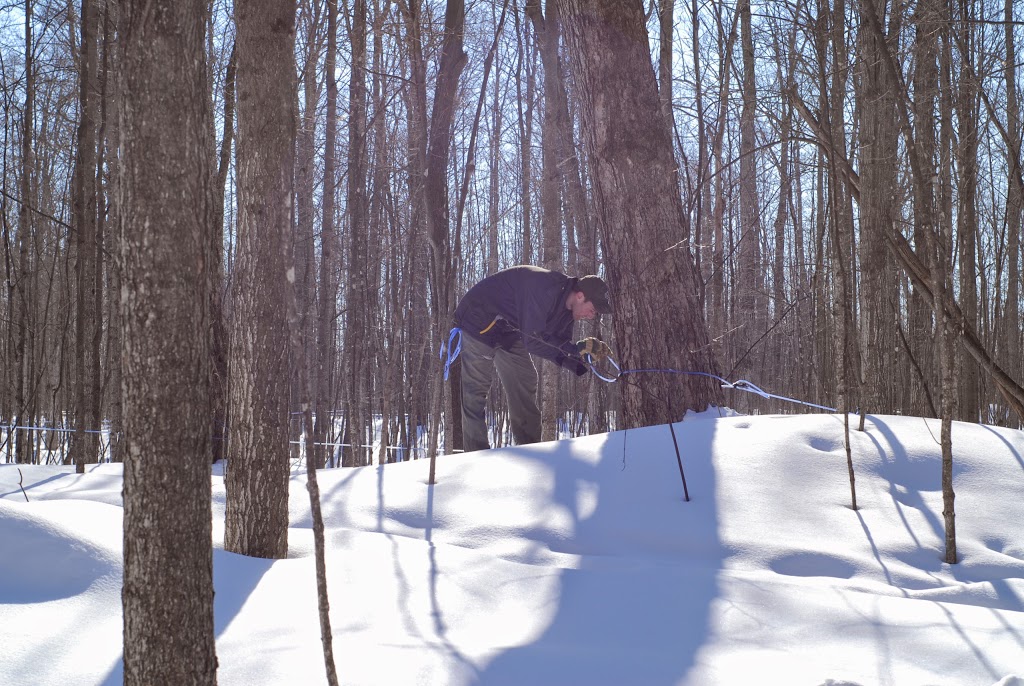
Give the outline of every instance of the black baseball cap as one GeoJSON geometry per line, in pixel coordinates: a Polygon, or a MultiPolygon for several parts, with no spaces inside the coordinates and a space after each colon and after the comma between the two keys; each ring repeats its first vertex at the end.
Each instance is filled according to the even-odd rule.
{"type": "Polygon", "coordinates": [[[586,275],[578,279],[575,290],[584,294],[587,301],[592,302],[598,314],[611,314],[613,310],[608,298],[608,288],[604,280],[595,275],[586,275]]]}

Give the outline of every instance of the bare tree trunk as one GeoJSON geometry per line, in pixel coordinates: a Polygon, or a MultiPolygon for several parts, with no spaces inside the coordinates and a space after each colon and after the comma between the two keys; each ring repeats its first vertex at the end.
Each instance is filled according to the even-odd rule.
{"type": "MultiPolygon", "coordinates": [[[[671,134],[661,112],[657,83],[649,55],[643,8],[639,1],[599,0],[561,0],[558,5],[563,19],[575,82],[580,94],[583,137],[591,162],[598,227],[605,250],[608,281],[616,304],[615,332],[623,367],[663,366],[696,371],[718,371],[698,298],[699,286],[688,241],[681,241],[686,223],[676,181],[671,134]]],[[[645,381],[643,394],[636,385],[620,385],[624,426],[641,426],[679,420],[687,409],[702,410],[719,400],[720,391],[703,376],[660,375],[645,381]]]]}
{"type": "MultiPolygon", "coordinates": [[[[495,71],[493,82],[490,139],[488,160],[489,166],[488,213],[487,236],[488,244],[487,257],[488,273],[495,273],[500,268],[499,249],[499,214],[500,180],[501,175],[499,154],[501,143],[502,122],[501,87],[500,69],[495,71]]],[[[501,22],[503,26],[507,2],[503,6],[501,22]]],[[[497,21],[494,12],[496,8],[491,7],[492,20],[497,21]]],[[[496,46],[501,29],[496,30],[495,46],[496,46]]]]}
{"type": "Polygon", "coordinates": [[[740,36],[742,59],[742,109],[740,119],[740,234],[735,288],[736,292],[737,321],[743,324],[738,340],[743,342],[738,353],[747,358],[734,361],[734,367],[740,376],[747,376],[753,360],[749,355],[766,326],[764,298],[764,278],[762,268],[761,237],[762,232],[759,212],[757,180],[755,118],[756,107],[755,70],[750,0],[742,0],[737,9],[740,16],[740,36]]]}
{"type": "MultiPolygon", "coordinates": [[[[956,26],[964,28],[963,40],[967,48],[967,54],[961,56],[961,64],[955,104],[959,133],[956,149],[956,167],[959,173],[956,216],[958,249],[960,255],[959,274],[959,287],[964,317],[972,328],[978,329],[978,275],[977,264],[978,208],[978,166],[980,103],[977,81],[973,78],[975,35],[973,16],[960,16],[956,26]]],[[[977,367],[961,349],[957,357],[957,375],[961,391],[958,406],[958,419],[970,422],[982,422],[981,392],[977,367]]],[[[962,11],[972,15],[975,10],[974,3],[961,3],[962,11]]]]}
{"type": "Polygon", "coordinates": [[[1009,138],[1007,147],[1006,230],[1007,241],[1006,250],[1006,292],[1001,339],[997,345],[1001,348],[1000,358],[1008,373],[1015,378],[1019,378],[1022,367],[1021,363],[1020,278],[1022,212],[1024,208],[1024,192],[1016,178],[1020,174],[1021,128],[1020,106],[1017,95],[1017,82],[1016,73],[1018,58],[1015,46],[1013,0],[1005,0],[1004,5],[1006,56],[1004,71],[1006,88],[1006,128],[1009,138]]]}
{"type": "MultiPolygon", "coordinates": [[[[460,75],[467,61],[467,56],[463,49],[463,37],[465,26],[465,0],[448,0],[445,15],[445,27],[433,107],[430,122],[426,162],[426,179],[424,191],[428,234],[432,250],[432,290],[436,341],[447,340],[445,335],[451,322],[454,308],[454,263],[449,232],[450,227],[449,218],[447,172],[452,135],[456,94],[460,75]]],[[[453,433],[459,433],[457,445],[461,443],[460,403],[455,405],[450,418],[453,433]]],[[[451,387],[453,398],[459,394],[460,376],[457,368],[453,370],[451,387]]],[[[441,389],[438,385],[432,410],[437,421],[440,415],[441,403],[441,389]]],[[[435,449],[432,441],[429,483],[435,483],[435,449]]]]}
{"type": "MultiPolygon", "coordinates": [[[[711,143],[711,158],[714,164],[714,206],[710,219],[713,243],[711,265],[709,306],[711,330],[720,335],[729,330],[732,312],[728,302],[725,273],[726,269],[725,221],[727,168],[725,164],[723,146],[727,124],[726,117],[729,104],[728,94],[732,70],[730,57],[738,34],[739,11],[734,13],[728,36],[720,51],[722,56],[719,68],[722,75],[719,93],[719,109],[715,122],[714,137],[711,143]]],[[[706,197],[711,200],[712,194],[710,183],[706,197]]]]}
{"type": "MultiPolygon", "coordinates": [[[[538,40],[539,50],[544,68],[544,113],[542,125],[542,177],[540,191],[542,245],[541,250],[541,266],[551,270],[563,270],[561,173],[559,166],[562,131],[558,129],[559,99],[559,90],[564,91],[560,76],[559,46],[560,36],[557,14],[553,17],[549,14],[547,21],[541,14],[539,0],[529,0],[525,11],[531,18],[538,40]]],[[[541,429],[542,441],[557,440],[557,418],[558,374],[541,366],[540,392],[541,400],[541,429]]]]}
{"type": "Polygon", "coordinates": [[[321,254],[319,287],[317,337],[317,374],[312,386],[312,398],[314,419],[312,460],[315,468],[325,467],[327,453],[325,444],[333,417],[331,403],[334,393],[334,364],[337,348],[335,333],[335,321],[337,313],[337,279],[335,275],[339,250],[335,218],[337,119],[338,100],[336,66],[337,40],[337,0],[327,0],[327,50],[325,58],[326,93],[326,110],[323,196],[321,227],[321,254]]]}
{"type": "Polygon", "coordinates": [[[389,78],[385,64],[385,26],[390,20],[390,0],[374,1],[372,27],[372,110],[376,113],[369,130],[371,136],[370,145],[373,155],[369,209],[369,246],[370,284],[387,283],[387,289],[374,289],[373,293],[379,293],[368,312],[369,321],[376,331],[371,349],[374,356],[366,368],[367,383],[370,388],[372,399],[380,409],[371,408],[370,425],[374,424],[376,414],[380,415],[379,452],[379,464],[385,464],[391,440],[392,393],[398,368],[397,336],[403,314],[397,302],[401,279],[392,267],[393,261],[388,258],[394,254],[394,213],[391,208],[389,182],[389,151],[386,117],[381,115],[387,108],[389,78]]]}
{"type": "Polygon", "coordinates": [[[347,206],[349,217],[349,230],[348,281],[345,295],[346,313],[346,324],[344,336],[344,358],[346,362],[345,385],[345,410],[352,447],[343,451],[343,466],[359,466],[368,464],[368,452],[360,446],[365,442],[368,421],[368,389],[365,383],[365,366],[368,362],[368,339],[371,327],[369,298],[377,289],[370,289],[368,250],[367,151],[367,97],[366,78],[367,8],[365,0],[354,0],[351,29],[352,61],[349,89],[348,189],[347,206]]]}
{"type": "Polygon", "coordinates": [[[237,258],[234,265],[229,414],[232,423],[228,457],[225,550],[246,555],[279,559],[287,556],[289,455],[288,448],[290,370],[287,339],[286,296],[296,276],[285,259],[291,249],[291,209],[294,195],[293,182],[295,74],[294,50],[296,5],[294,1],[242,0],[234,5],[237,30],[238,141],[237,148],[239,213],[237,258]]]}
{"type": "Polygon", "coordinates": [[[83,0],[81,24],[80,109],[75,170],[76,304],[76,351],[77,373],[75,425],[72,453],[77,473],[84,473],[85,464],[96,462],[98,458],[100,419],[99,396],[99,366],[97,338],[100,332],[100,309],[97,304],[102,295],[96,285],[101,277],[101,267],[98,257],[101,253],[97,234],[96,143],[96,99],[94,91],[97,67],[96,34],[98,19],[95,0],[83,0]]]}
{"type": "Polygon", "coordinates": [[[950,266],[952,257],[953,232],[952,228],[953,214],[952,151],[954,134],[952,128],[954,86],[952,82],[951,65],[952,39],[945,2],[937,2],[933,12],[942,33],[939,49],[939,98],[940,118],[939,164],[933,183],[938,204],[933,243],[931,272],[933,281],[932,290],[938,295],[933,304],[935,314],[937,337],[937,356],[939,360],[940,395],[942,470],[943,511],[945,540],[945,563],[954,565],[957,561],[951,427],[958,390],[955,378],[955,350],[948,317],[942,304],[951,290],[950,266]]]}
{"type": "Polygon", "coordinates": [[[217,664],[214,634],[211,487],[209,280],[207,274],[215,205],[211,163],[213,155],[206,63],[203,43],[206,0],[171,0],[158,3],[133,1],[124,3],[124,95],[120,117],[125,126],[121,234],[123,400],[125,445],[124,496],[124,681],[125,685],[162,683],[215,684],[217,664]],[[169,182],[181,193],[166,193],[169,182]]]}
{"type": "MultiPolygon", "coordinates": [[[[914,49],[916,66],[913,78],[913,137],[919,168],[913,171],[914,243],[925,247],[931,241],[934,230],[934,208],[935,200],[931,178],[935,171],[935,123],[934,106],[938,90],[936,25],[931,15],[933,11],[927,3],[917,5],[913,19],[916,27],[914,49]]],[[[938,330],[933,327],[933,309],[916,287],[910,303],[909,323],[910,327],[909,338],[911,348],[926,376],[920,380],[922,384],[930,386],[929,392],[934,396],[935,383],[938,379],[936,351],[938,330]]],[[[918,394],[916,414],[927,414],[927,408],[920,399],[924,397],[923,392],[918,394]]],[[[929,252],[924,253],[927,261],[929,252]]]]}
{"type": "MultiPolygon", "coordinates": [[[[780,126],[780,145],[778,169],[780,184],[778,204],[773,228],[774,244],[774,258],[772,268],[773,291],[771,308],[774,328],[790,311],[788,304],[795,280],[786,268],[786,249],[788,230],[787,226],[791,220],[792,190],[791,158],[793,106],[787,93],[791,90],[795,73],[796,27],[789,33],[787,49],[783,52],[777,36],[775,40],[775,51],[779,57],[777,61],[777,76],[779,83],[784,85],[780,126]],[[784,54],[793,55],[787,60],[783,59],[784,54]],[[785,73],[783,72],[784,62],[788,62],[785,73]]],[[[792,340],[791,327],[785,326],[774,338],[774,365],[776,369],[784,369],[787,359],[792,359],[792,353],[787,344],[792,340]]],[[[794,316],[790,321],[796,321],[794,316]]]]}
{"type": "Polygon", "coordinates": [[[213,333],[211,352],[212,360],[211,395],[214,461],[223,459],[227,456],[228,422],[228,356],[229,338],[224,303],[226,293],[223,252],[224,248],[224,209],[227,179],[230,165],[234,133],[235,97],[235,87],[237,68],[237,48],[233,44],[225,74],[224,93],[223,129],[215,187],[214,229],[211,233],[210,259],[212,260],[210,274],[211,322],[213,333]]]}
{"type": "MultiPolygon", "coordinates": [[[[321,36],[321,8],[319,2],[306,2],[300,6],[300,24],[305,50],[297,77],[302,84],[302,98],[296,100],[297,129],[295,143],[295,193],[296,201],[294,251],[295,280],[294,287],[301,342],[292,368],[292,407],[294,413],[302,395],[302,378],[312,378],[311,370],[317,367],[313,312],[315,284],[314,182],[316,141],[316,111],[320,95],[317,67],[323,47],[321,36]]],[[[301,454],[303,423],[300,412],[290,424],[292,453],[295,459],[301,454]]]]}
{"type": "MultiPolygon", "coordinates": [[[[535,65],[537,48],[535,42],[530,40],[529,31],[525,23],[522,28],[517,70],[516,86],[518,95],[517,102],[520,148],[520,178],[522,206],[522,248],[519,263],[530,264],[533,260],[533,249],[532,226],[533,211],[532,196],[533,178],[532,171],[533,149],[532,145],[535,83],[536,75],[535,65]],[[523,89],[522,68],[525,63],[526,70],[526,80],[525,93],[523,89]]],[[[526,2],[526,12],[528,15],[536,1],[526,2]]],[[[515,13],[517,27],[519,27],[518,13],[515,13]]]]}
{"type": "MultiPolygon", "coordinates": [[[[111,1],[105,2],[103,24],[103,116],[104,146],[107,151],[104,164],[99,169],[107,168],[104,177],[107,224],[114,230],[105,232],[104,248],[111,257],[118,252],[120,209],[119,201],[120,165],[120,126],[119,111],[121,95],[120,83],[121,47],[117,37],[120,31],[120,2],[111,1]]],[[[108,411],[109,423],[108,455],[111,462],[123,462],[123,457],[120,442],[123,412],[120,388],[122,375],[120,352],[121,343],[120,294],[120,270],[116,260],[110,258],[107,262],[107,339],[105,387],[109,389],[105,394],[109,399],[108,411]]]]}
{"type": "Polygon", "coordinates": [[[408,337],[414,344],[409,353],[410,375],[413,379],[430,379],[425,383],[412,383],[408,394],[413,435],[412,440],[418,442],[420,430],[429,428],[429,440],[431,455],[436,447],[435,415],[431,413],[435,387],[439,387],[442,382],[440,375],[428,373],[434,361],[433,350],[440,341],[431,335],[437,328],[429,319],[429,309],[427,304],[428,282],[427,268],[428,254],[425,248],[426,219],[425,183],[427,139],[426,69],[422,46],[420,0],[400,0],[399,5],[406,27],[406,43],[410,74],[406,95],[409,132],[409,178],[410,214],[408,279],[410,284],[410,310],[408,337]]]}
{"type": "MultiPolygon", "coordinates": [[[[32,0],[25,0],[25,100],[22,121],[20,187],[21,202],[18,209],[17,256],[14,279],[8,278],[13,287],[9,292],[9,302],[12,309],[13,348],[12,375],[14,394],[14,426],[32,424],[31,414],[28,410],[30,390],[28,369],[33,352],[29,342],[31,337],[30,312],[33,295],[34,268],[31,262],[31,248],[34,231],[34,219],[31,209],[34,168],[35,70],[32,26],[34,21],[32,0]]],[[[7,438],[16,442],[15,461],[21,465],[32,461],[32,433],[26,430],[13,430],[7,438]]]]}
{"type": "Polygon", "coordinates": [[[885,236],[895,225],[898,124],[896,120],[894,84],[882,64],[881,57],[887,49],[881,39],[862,26],[859,35],[859,93],[861,116],[859,152],[862,192],[860,206],[861,325],[864,394],[861,405],[865,412],[896,411],[891,382],[897,369],[893,352],[896,346],[894,330],[899,321],[892,295],[898,285],[895,267],[886,245],[885,236]]]}

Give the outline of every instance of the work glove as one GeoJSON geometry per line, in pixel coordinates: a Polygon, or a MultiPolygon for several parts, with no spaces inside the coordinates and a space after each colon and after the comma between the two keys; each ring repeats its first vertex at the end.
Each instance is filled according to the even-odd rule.
{"type": "Polygon", "coordinates": [[[603,341],[594,337],[587,337],[577,342],[576,346],[578,354],[585,359],[588,354],[594,362],[601,362],[612,354],[610,347],[603,341]]]}

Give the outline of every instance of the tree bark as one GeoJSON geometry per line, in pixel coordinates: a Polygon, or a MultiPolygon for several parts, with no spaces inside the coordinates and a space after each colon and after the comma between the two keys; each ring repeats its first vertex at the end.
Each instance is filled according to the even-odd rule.
{"type": "MultiPolygon", "coordinates": [[[[544,68],[543,91],[545,95],[541,136],[542,164],[542,175],[540,191],[541,219],[541,267],[552,270],[565,270],[563,265],[561,170],[559,164],[562,131],[558,128],[561,89],[564,99],[564,87],[561,82],[559,52],[560,33],[557,14],[543,18],[539,0],[530,0],[525,7],[538,38],[539,50],[544,68]]],[[[541,436],[544,441],[557,440],[558,372],[542,366],[540,370],[541,436]]]]}
{"type": "MultiPolygon", "coordinates": [[[[292,417],[301,417],[301,413],[294,415],[301,395],[302,378],[312,379],[312,369],[319,367],[316,360],[314,300],[316,274],[314,214],[315,210],[314,189],[317,107],[321,92],[316,69],[323,49],[321,33],[321,10],[319,2],[307,2],[302,5],[299,13],[303,44],[305,49],[297,76],[302,85],[301,97],[297,97],[295,108],[298,123],[295,142],[295,189],[296,207],[294,229],[294,263],[296,275],[294,285],[299,329],[301,341],[293,359],[292,378],[292,417]]],[[[300,458],[304,426],[301,420],[290,422],[290,441],[294,461],[300,458]]]]}
{"type": "MultiPolygon", "coordinates": [[[[597,225],[605,250],[608,282],[616,308],[614,324],[622,368],[667,367],[714,374],[717,370],[698,296],[699,287],[688,242],[682,241],[685,224],[684,209],[675,182],[675,163],[670,132],[662,114],[655,74],[650,59],[642,4],[638,1],[600,0],[560,0],[559,6],[581,104],[582,133],[592,169],[597,225]]],[[[649,376],[642,385],[620,384],[624,427],[678,421],[688,409],[700,411],[719,401],[720,391],[705,377],[663,374],[649,376]]]]}
{"type": "Polygon", "coordinates": [[[76,430],[72,444],[72,453],[77,473],[84,473],[85,464],[95,463],[98,459],[100,419],[98,336],[101,330],[99,300],[102,296],[97,284],[101,277],[101,266],[97,256],[101,255],[97,231],[96,144],[96,98],[94,94],[97,56],[96,43],[97,20],[96,0],[83,0],[81,24],[80,99],[80,119],[78,129],[75,180],[76,310],[76,351],[77,373],[75,426],[76,430]]]}
{"type": "MultiPolygon", "coordinates": [[[[18,208],[17,253],[15,278],[10,279],[9,303],[12,310],[13,333],[12,376],[14,395],[14,426],[32,425],[34,419],[29,411],[30,379],[29,370],[33,349],[29,342],[32,337],[31,314],[33,296],[34,268],[31,262],[34,231],[34,218],[31,210],[34,167],[35,72],[33,38],[33,0],[25,0],[25,97],[22,124],[20,184],[21,203],[18,208]]],[[[9,438],[16,442],[15,461],[21,465],[32,461],[32,433],[26,430],[14,430],[9,438]]]]}
{"type": "Polygon", "coordinates": [[[325,59],[326,91],[326,110],[323,196],[321,227],[321,253],[319,286],[317,336],[317,374],[311,388],[314,418],[312,459],[316,468],[325,467],[327,452],[324,445],[329,433],[333,417],[331,403],[334,393],[334,363],[337,347],[335,332],[335,322],[337,311],[337,281],[335,274],[339,250],[335,219],[337,120],[337,79],[336,72],[337,34],[337,0],[327,0],[327,51],[325,59]]]}
{"type": "Polygon", "coordinates": [[[766,326],[766,317],[761,242],[762,233],[758,200],[755,119],[757,96],[755,88],[755,69],[750,0],[742,0],[738,5],[742,62],[742,108],[740,118],[740,176],[739,180],[740,230],[735,289],[736,293],[736,319],[742,328],[738,335],[740,358],[733,363],[734,370],[742,377],[748,376],[752,370],[752,350],[766,326]]]}
{"type": "Polygon", "coordinates": [[[223,129],[215,185],[214,229],[211,233],[210,259],[212,260],[210,274],[211,324],[213,331],[211,352],[212,364],[211,388],[212,428],[214,439],[213,461],[224,459],[227,455],[228,423],[228,356],[229,336],[224,304],[225,296],[225,274],[223,254],[224,244],[224,208],[226,188],[234,136],[235,88],[237,69],[237,49],[233,44],[225,74],[224,95],[223,129]]]}
{"type": "MultiPolygon", "coordinates": [[[[449,233],[448,184],[447,173],[452,136],[457,89],[460,75],[467,61],[467,56],[463,49],[465,22],[465,0],[448,0],[445,15],[445,28],[427,145],[426,174],[424,193],[428,234],[432,250],[432,291],[436,341],[446,340],[454,309],[454,260],[449,233]]],[[[455,403],[449,422],[458,444],[461,444],[460,404],[455,403]]],[[[429,483],[435,483],[436,431],[432,431],[429,483]]],[[[440,384],[435,391],[433,410],[435,421],[439,419],[441,403],[441,389],[440,384]]],[[[451,387],[453,397],[458,396],[460,376],[456,367],[453,371],[451,387]]]]}
{"type": "MultiPolygon", "coordinates": [[[[980,104],[978,84],[973,77],[975,36],[973,16],[961,16],[957,25],[964,28],[964,42],[968,49],[962,57],[955,104],[959,133],[955,153],[959,192],[957,196],[957,231],[961,301],[965,320],[974,329],[978,329],[978,208],[978,167],[980,104]]],[[[971,422],[985,421],[982,416],[981,391],[977,367],[961,350],[957,362],[960,393],[958,408],[959,420],[971,422]]],[[[974,13],[973,3],[961,3],[962,12],[974,13]]]]}
{"type": "Polygon", "coordinates": [[[296,88],[294,55],[296,6],[294,1],[242,0],[235,4],[237,35],[238,138],[237,149],[239,215],[237,255],[234,268],[229,414],[232,423],[228,454],[225,550],[246,555],[279,559],[287,557],[289,452],[288,447],[290,371],[287,334],[286,297],[296,277],[286,259],[292,249],[291,212],[294,197],[293,166],[295,121],[293,110],[296,88]]]}
{"type": "Polygon", "coordinates": [[[211,162],[213,155],[206,63],[203,48],[205,0],[164,0],[158,3],[133,1],[124,3],[124,91],[120,117],[125,129],[121,189],[121,290],[124,436],[124,684],[215,684],[217,663],[214,637],[211,501],[210,368],[209,233],[213,230],[214,198],[211,162]]]}
{"type": "Polygon", "coordinates": [[[863,194],[859,205],[860,225],[860,258],[862,287],[860,292],[861,334],[864,392],[862,406],[866,412],[897,410],[891,382],[897,372],[896,359],[892,351],[896,349],[895,330],[899,322],[893,295],[898,285],[894,261],[886,246],[885,235],[895,224],[898,126],[896,118],[894,85],[883,66],[880,58],[888,48],[881,38],[862,26],[858,34],[860,58],[858,62],[859,76],[857,82],[861,116],[859,155],[863,194]]]}
{"type": "Polygon", "coordinates": [[[371,358],[368,353],[371,324],[369,299],[376,292],[369,280],[367,173],[367,97],[366,78],[367,8],[365,0],[354,0],[351,28],[352,63],[349,87],[348,187],[347,198],[349,226],[348,280],[345,294],[346,316],[343,351],[345,363],[345,408],[349,448],[343,450],[343,466],[361,466],[369,463],[369,454],[365,447],[369,413],[368,389],[365,382],[366,365],[371,358]]]}
{"type": "Polygon", "coordinates": [[[940,124],[939,147],[939,164],[933,179],[938,208],[934,230],[931,271],[933,282],[932,291],[941,296],[933,304],[937,335],[936,351],[939,364],[941,429],[940,440],[942,457],[941,478],[942,483],[945,555],[944,559],[947,564],[955,564],[957,560],[955,518],[955,494],[953,482],[953,459],[951,430],[957,394],[955,371],[955,355],[952,334],[949,329],[949,318],[941,304],[947,291],[951,291],[950,267],[952,255],[953,189],[952,178],[953,136],[952,125],[954,88],[952,82],[951,65],[952,39],[944,5],[937,2],[932,6],[939,36],[939,114],[940,124]]]}
{"type": "Polygon", "coordinates": [[[1022,367],[1021,363],[1020,278],[1022,214],[1024,210],[1024,189],[1017,181],[1022,161],[1020,157],[1021,143],[1020,106],[1017,95],[1017,77],[1016,72],[1018,59],[1015,44],[1013,17],[1013,0],[1005,0],[1004,7],[1006,55],[1004,73],[1006,92],[1006,130],[1009,137],[1006,154],[1007,181],[1006,196],[1006,281],[1007,287],[1003,311],[1005,319],[1002,323],[1000,341],[1003,352],[1000,357],[1009,374],[1015,378],[1019,378],[1022,367]]]}
{"type": "MultiPolygon", "coordinates": [[[[410,76],[406,93],[409,134],[408,138],[410,221],[408,248],[409,259],[407,273],[410,285],[408,340],[414,342],[410,352],[410,373],[413,378],[423,378],[434,363],[433,351],[438,340],[432,336],[437,324],[429,319],[428,284],[429,240],[425,240],[428,232],[426,219],[425,182],[427,147],[426,63],[423,54],[420,0],[399,0],[399,6],[406,28],[406,45],[410,76]]],[[[431,374],[429,383],[412,383],[408,393],[412,439],[417,440],[420,431],[432,426],[431,404],[435,396],[434,389],[443,383],[439,375],[431,374]]],[[[434,436],[432,432],[429,445],[435,445],[434,436]]]]}

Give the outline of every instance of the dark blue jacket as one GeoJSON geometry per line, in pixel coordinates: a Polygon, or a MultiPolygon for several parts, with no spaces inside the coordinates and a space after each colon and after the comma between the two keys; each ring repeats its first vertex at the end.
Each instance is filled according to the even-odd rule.
{"type": "Polygon", "coordinates": [[[573,318],[565,303],[577,280],[560,273],[533,266],[523,265],[505,269],[485,278],[472,287],[461,300],[455,311],[455,325],[468,335],[492,347],[500,347],[507,350],[518,340],[522,341],[529,352],[552,361],[580,375],[588,371],[577,355],[575,344],[572,340],[573,318]]]}

